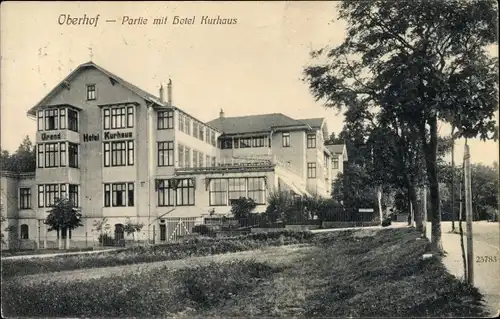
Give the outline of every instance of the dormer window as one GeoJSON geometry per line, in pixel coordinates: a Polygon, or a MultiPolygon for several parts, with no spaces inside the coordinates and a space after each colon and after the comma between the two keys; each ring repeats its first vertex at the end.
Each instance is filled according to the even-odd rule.
{"type": "Polygon", "coordinates": [[[93,84],[89,85],[87,85],[87,101],[96,100],[96,86],[93,84]]]}

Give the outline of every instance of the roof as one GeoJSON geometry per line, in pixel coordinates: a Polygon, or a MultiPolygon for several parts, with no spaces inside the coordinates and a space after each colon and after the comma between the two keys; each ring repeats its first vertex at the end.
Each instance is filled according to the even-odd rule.
{"type": "Polygon", "coordinates": [[[313,128],[321,128],[323,124],[324,120],[324,118],[312,118],[310,119],[301,119],[297,120],[308,125],[312,127],[313,128]]]}
{"type": "Polygon", "coordinates": [[[324,146],[334,154],[341,154],[345,155],[346,158],[344,159],[347,159],[346,145],[344,144],[336,144],[332,145],[326,145],[324,146]]]}
{"type": "Polygon", "coordinates": [[[61,87],[65,85],[65,83],[69,82],[81,71],[90,67],[96,68],[110,78],[119,83],[141,97],[160,106],[169,106],[164,103],[158,98],[152,94],[143,90],[118,76],[91,61],[80,65],[67,76],[39,102],[33,107],[28,111],[28,115],[34,115],[37,108],[45,103],[49,99],[56,94],[61,87]]]}
{"type": "Polygon", "coordinates": [[[291,127],[295,126],[307,128],[320,128],[324,119],[320,118],[316,119],[296,120],[289,117],[281,113],[271,113],[273,114],[250,115],[247,116],[218,118],[206,123],[227,134],[237,134],[255,132],[265,132],[270,131],[275,128],[286,127],[291,127]]]}

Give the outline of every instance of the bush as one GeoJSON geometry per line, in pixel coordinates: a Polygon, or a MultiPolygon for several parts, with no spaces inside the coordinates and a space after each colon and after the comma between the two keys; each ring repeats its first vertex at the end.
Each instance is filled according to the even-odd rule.
{"type": "Polygon", "coordinates": [[[1,272],[4,278],[23,275],[80,269],[123,265],[180,259],[190,257],[211,255],[250,250],[268,246],[276,246],[309,242],[315,234],[307,231],[284,230],[279,232],[256,233],[235,237],[202,239],[192,238],[182,242],[151,246],[137,246],[115,251],[106,251],[90,255],[73,255],[31,259],[3,260],[1,272]]]}
{"type": "Polygon", "coordinates": [[[215,229],[214,228],[207,225],[197,225],[193,227],[192,230],[193,233],[197,233],[201,235],[206,236],[215,237],[216,235],[215,229]]]}
{"type": "Polygon", "coordinates": [[[102,234],[100,234],[98,238],[99,243],[104,246],[114,246],[114,241],[113,237],[112,237],[106,233],[102,234]]]}

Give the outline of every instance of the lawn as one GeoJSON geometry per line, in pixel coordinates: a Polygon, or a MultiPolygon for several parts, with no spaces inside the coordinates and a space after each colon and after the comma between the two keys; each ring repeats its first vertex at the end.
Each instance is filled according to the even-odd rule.
{"type": "MultiPolygon", "coordinates": [[[[99,277],[91,273],[95,270],[67,270],[53,276],[44,269],[40,275],[18,275],[7,278],[2,286],[3,308],[5,316],[86,317],[150,317],[154,316],[169,317],[243,317],[351,317],[442,317],[485,316],[481,302],[482,297],[476,289],[462,283],[447,273],[439,259],[422,260],[422,255],[431,249],[425,240],[416,240],[419,236],[413,229],[384,229],[325,233],[302,237],[301,243],[290,241],[293,246],[268,245],[264,247],[255,244],[256,250],[217,256],[188,258],[185,267],[178,266],[180,261],[157,261],[147,264],[124,264],[103,268],[99,277]]],[[[268,242],[256,238],[245,241],[268,242]]],[[[286,243],[286,236],[281,235],[280,241],[286,243]]]]}

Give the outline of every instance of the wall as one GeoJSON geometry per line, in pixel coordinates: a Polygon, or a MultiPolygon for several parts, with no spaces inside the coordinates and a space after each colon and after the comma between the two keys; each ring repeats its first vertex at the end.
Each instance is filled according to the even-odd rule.
{"type": "Polygon", "coordinates": [[[298,173],[302,178],[306,178],[306,136],[305,131],[290,131],[290,147],[282,147],[282,132],[275,132],[272,136],[272,154],[289,162],[298,172],[298,173]]]}

